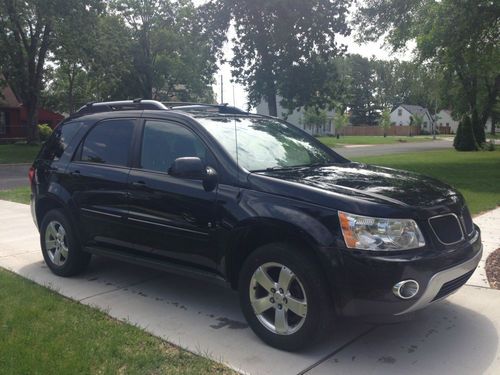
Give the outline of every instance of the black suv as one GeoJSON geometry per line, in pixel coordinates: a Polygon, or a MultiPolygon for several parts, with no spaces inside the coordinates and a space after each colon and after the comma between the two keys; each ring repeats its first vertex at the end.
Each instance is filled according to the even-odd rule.
{"type": "Polygon", "coordinates": [[[336,315],[351,316],[382,314],[399,315],[415,311],[447,296],[464,284],[474,271],[482,255],[480,229],[474,225],[461,193],[438,181],[414,173],[350,162],[296,127],[275,118],[247,113],[233,107],[212,105],[167,106],[155,101],[137,100],[89,104],[59,124],[30,169],[33,217],[40,231],[42,252],[47,265],[57,275],[70,276],[84,270],[93,253],[152,267],[180,272],[194,271],[222,279],[239,292],[243,313],[256,334],[268,344],[286,350],[297,350],[319,336],[336,315]]]}

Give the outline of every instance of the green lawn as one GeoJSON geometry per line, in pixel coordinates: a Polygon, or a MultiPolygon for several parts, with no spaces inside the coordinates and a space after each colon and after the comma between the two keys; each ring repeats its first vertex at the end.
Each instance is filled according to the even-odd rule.
{"type": "Polygon", "coordinates": [[[117,321],[97,310],[69,300],[45,288],[0,268],[0,374],[230,374],[234,373],[226,367],[178,348],[146,333],[137,327],[117,321]]]}
{"type": "Polygon", "coordinates": [[[411,137],[405,136],[389,136],[385,137],[381,136],[343,136],[338,139],[335,137],[327,136],[329,137],[318,137],[316,138],[329,147],[334,147],[341,146],[346,144],[355,145],[368,144],[372,145],[377,144],[390,144],[397,143],[414,142],[431,141],[433,136],[415,136],[411,137]]]}
{"type": "Polygon", "coordinates": [[[30,187],[22,187],[20,188],[13,189],[7,190],[0,190],[0,199],[19,203],[29,204],[30,202],[30,191],[31,193],[30,187]]]}
{"type": "Polygon", "coordinates": [[[454,150],[442,150],[438,151],[354,158],[352,159],[366,163],[373,164],[414,171],[437,178],[457,188],[464,196],[472,213],[476,214],[494,208],[500,204],[500,150],[492,152],[458,152],[454,150]]]}
{"type": "Polygon", "coordinates": [[[16,144],[9,144],[7,145],[0,145],[0,164],[25,163],[29,163],[33,162],[40,149],[40,145],[16,144]]]}

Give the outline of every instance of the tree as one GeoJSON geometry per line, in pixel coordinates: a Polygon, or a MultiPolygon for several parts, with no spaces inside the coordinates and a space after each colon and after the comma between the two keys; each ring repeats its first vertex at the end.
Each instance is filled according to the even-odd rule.
{"type": "Polygon", "coordinates": [[[38,142],[37,111],[46,72],[46,62],[48,55],[52,52],[61,36],[62,25],[77,23],[78,19],[100,9],[100,0],[47,0],[43,1],[35,0],[16,1],[12,0],[5,0],[0,2],[0,49],[3,55],[0,60],[1,68],[9,85],[11,86],[22,101],[27,110],[28,142],[38,142]]]}
{"type": "Polygon", "coordinates": [[[390,127],[391,125],[390,116],[391,112],[389,108],[387,108],[382,111],[382,114],[379,122],[379,126],[383,129],[383,134],[385,138],[387,135],[387,131],[390,127]]]}
{"type": "Polygon", "coordinates": [[[328,119],[326,111],[321,109],[312,107],[308,107],[305,111],[303,117],[303,121],[302,121],[304,125],[310,126],[314,129],[313,134],[319,134],[321,129],[326,123],[328,119]]]}
{"type": "Polygon", "coordinates": [[[453,143],[454,147],[457,151],[474,151],[478,150],[478,146],[476,142],[474,134],[471,120],[468,116],[464,116],[463,120],[459,124],[455,138],[453,143]]]}
{"type": "Polygon", "coordinates": [[[350,115],[346,112],[342,113],[339,109],[335,113],[333,120],[335,129],[335,134],[337,139],[339,139],[342,131],[344,127],[348,126],[350,115]]]}
{"type": "Polygon", "coordinates": [[[337,44],[337,35],[346,35],[350,33],[346,22],[347,8],[350,0],[313,0],[309,1],[297,0],[211,0],[214,7],[231,18],[236,31],[236,36],[233,40],[233,57],[230,62],[234,79],[248,88],[250,106],[255,106],[263,99],[267,102],[270,115],[277,116],[277,94],[283,98],[283,105],[290,110],[312,103],[323,107],[332,101],[331,94],[334,90],[325,77],[329,77],[332,71],[326,68],[329,58],[341,54],[345,51],[345,46],[337,44]]]}
{"type": "Polygon", "coordinates": [[[404,48],[407,42],[415,40],[418,62],[432,62],[439,66],[448,79],[459,87],[454,98],[458,105],[453,105],[455,112],[466,113],[472,115],[473,127],[478,134],[484,131],[486,120],[491,116],[493,107],[500,90],[500,50],[498,42],[500,38],[500,3],[488,0],[469,1],[465,0],[369,0],[358,10],[355,22],[359,30],[358,38],[362,40],[373,40],[385,35],[387,41],[395,50],[404,48]]]}

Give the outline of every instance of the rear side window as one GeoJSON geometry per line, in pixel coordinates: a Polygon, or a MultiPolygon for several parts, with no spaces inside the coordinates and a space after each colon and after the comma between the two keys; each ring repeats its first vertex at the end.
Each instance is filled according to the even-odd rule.
{"type": "Polygon", "coordinates": [[[190,130],[179,125],[163,121],[146,121],[144,128],[143,138],[141,152],[141,167],[152,171],[167,172],[176,158],[185,157],[199,157],[203,162],[207,163],[207,149],[198,137],[190,130]]]}
{"type": "Polygon", "coordinates": [[[109,120],[101,122],[91,129],[87,135],[83,143],[80,160],[87,162],[123,166],[128,165],[129,153],[135,121],[131,119],[117,119],[115,120],[109,120]]]}
{"type": "Polygon", "coordinates": [[[45,160],[52,160],[57,161],[62,155],[64,151],[67,147],[78,131],[83,124],[83,122],[70,122],[61,124],[55,128],[52,135],[49,139],[45,144],[42,150],[40,157],[45,160]]]}

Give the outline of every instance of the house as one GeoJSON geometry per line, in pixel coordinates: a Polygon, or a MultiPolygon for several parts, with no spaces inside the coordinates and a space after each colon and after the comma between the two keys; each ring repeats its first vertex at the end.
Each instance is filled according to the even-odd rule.
{"type": "Polygon", "coordinates": [[[458,127],[459,121],[454,119],[452,116],[451,110],[445,109],[441,109],[437,114],[436,122],[439,130],[441,134],[455,134],[458,127]]]}
{"type": "MultiPolygon", "coordinates": [[[[320,128],[306,124],[304,124],[304,109],[295,110],[290,114],[288,114],[288,110],[284,108],[280,105],[281,97],[277,95],[277,110],[278,118],[285,120],[290,123],[309,133],[309,134],[320,135],[334,134],[335,130],[333,122],[335,111],[327,111],[327,122],[320,128]]],[[[269,115],[268,106],[266,101],[262,100],[256,108],[257,113],[264,115],[269,115]]]]}
{"type": "Polygon", "coordinates": [[[402,104],[398,106],[391,112],[390,117],[391,124],[398,126],[407,126],[413,123],[412,117],[416,115],[423,117],[422,127],[421,131],[432,132],[432,117],[427,109],[418,105],[402,104]]]}
{"type": "MultiPolygon", "coordinates": [[[[0,139],[9,139],[13,140],[18,139],[22,139],[27,137],[27,120],[28,116],[27,109],[17,97],[12,89],[7,85],[0,87],[0,139]]],[[[38,112],[38,124],[47,124],[53,128],[61,121],[65,118],[62,115],[39,107],[38,112]]],[[[0,83],[4,77],[0,74],[0,83]]]]}

